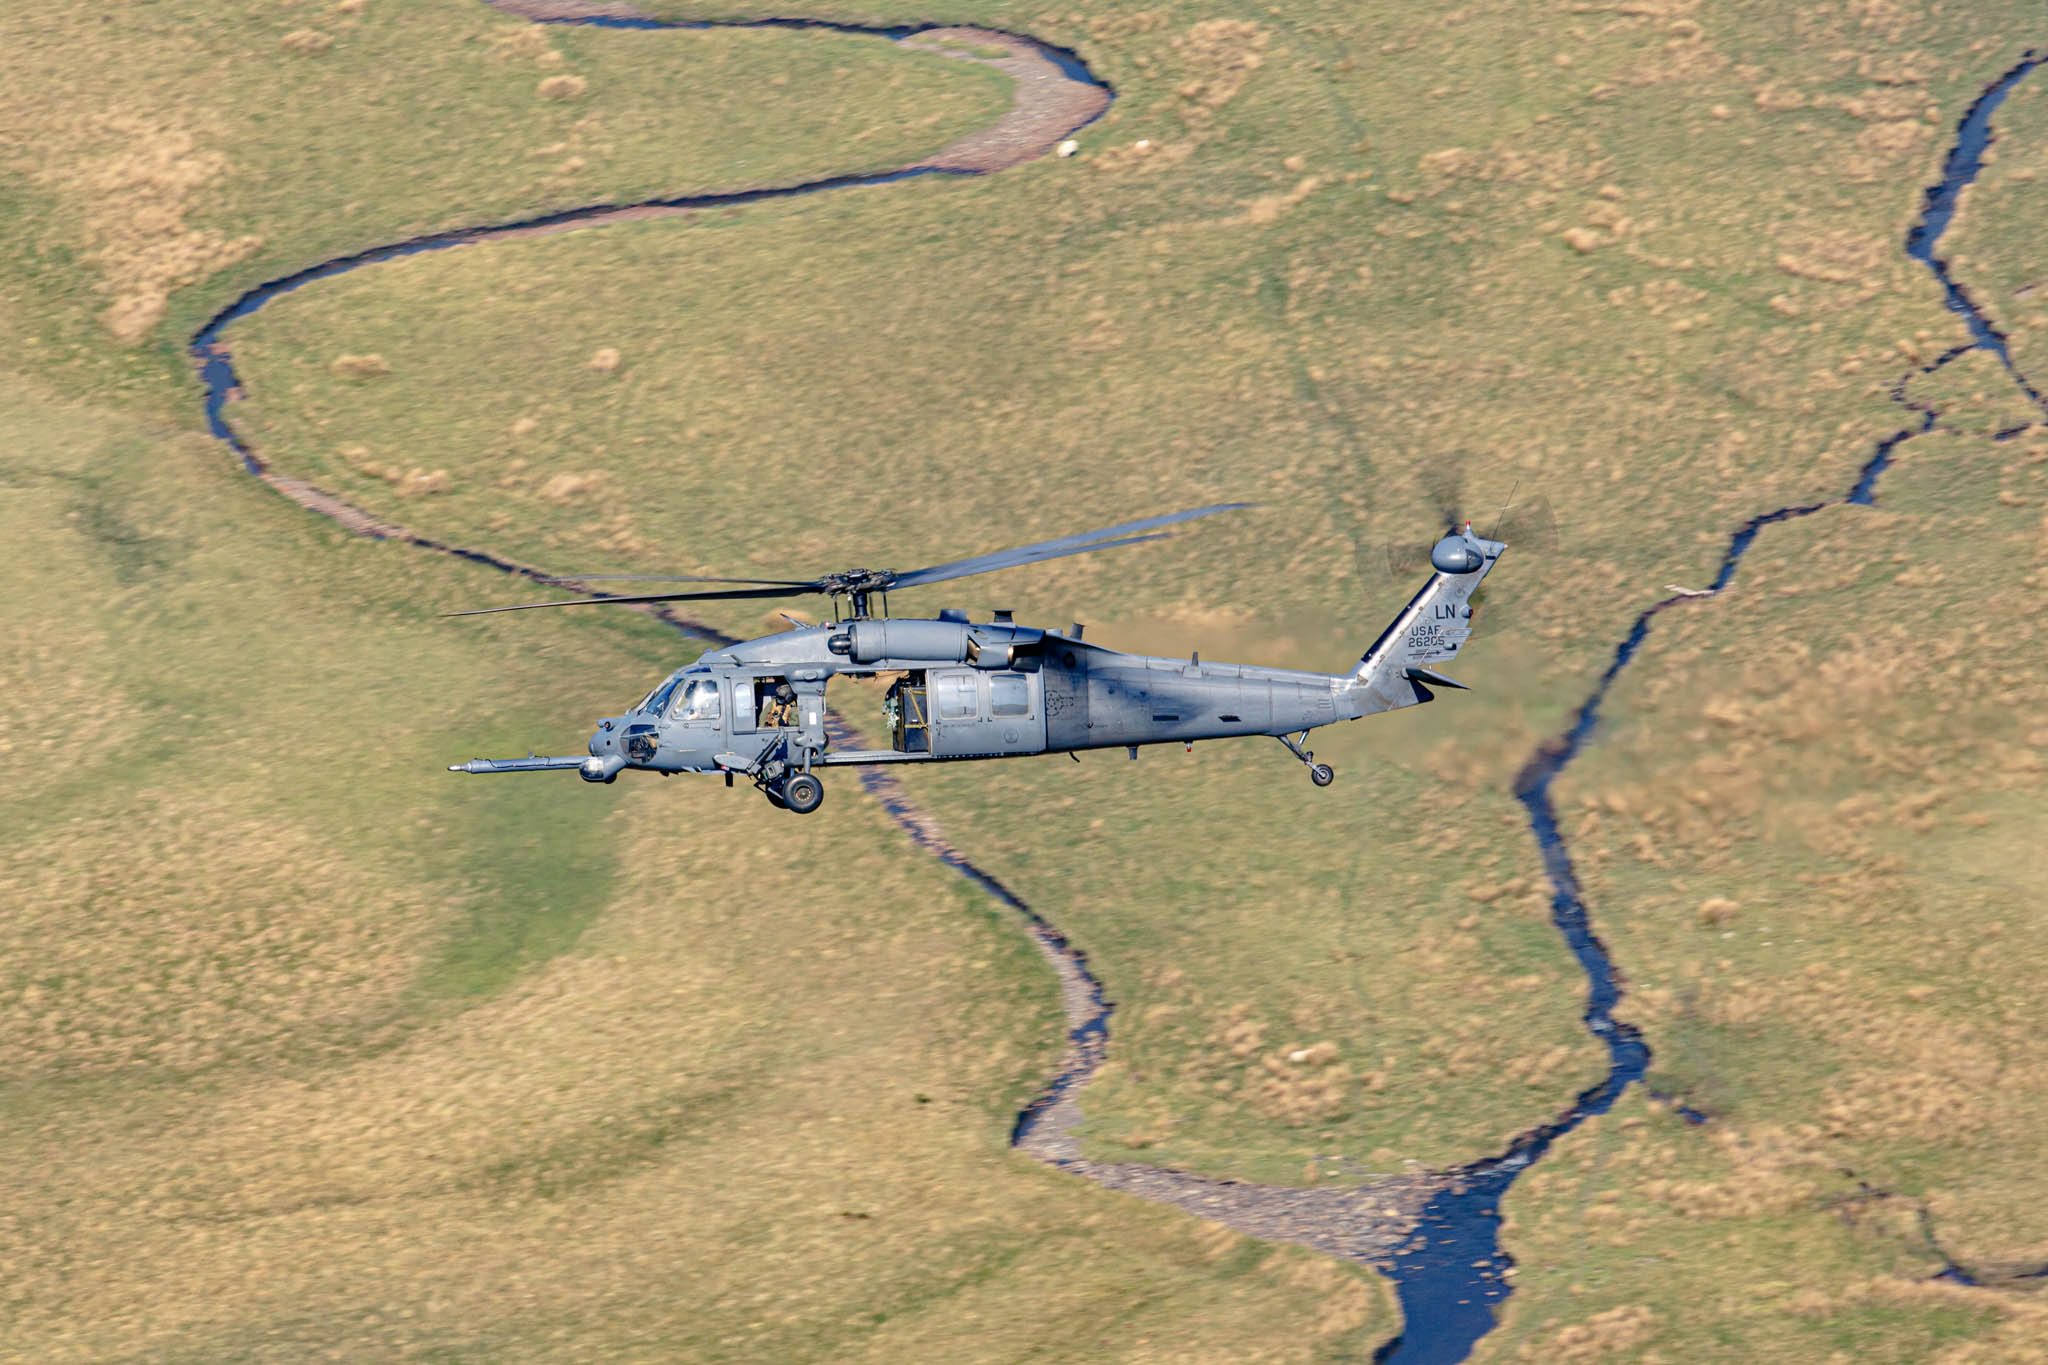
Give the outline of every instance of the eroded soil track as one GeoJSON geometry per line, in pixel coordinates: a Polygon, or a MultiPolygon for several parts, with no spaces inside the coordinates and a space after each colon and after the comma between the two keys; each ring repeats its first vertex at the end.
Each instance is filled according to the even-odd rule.
{"type": "MultiPolygon", "coordinates": [[[[1163,1202],[1262,1239],[1293,1242],[1373,1266],[1394,1276],[1408,1328],[1374,1358],[1420,1365],[1463,1360],[1494,1323],[1510,1260],[1498,1247],[1499,1202],[1509,1185],[1561,1135],[1608,1108],[1648,1067],[1650,1051],[1635,1028],[1612,1017],[1621,995],[1618,973],[1591,926],[1550,797],[1551,786],[1592,735],[1608,690],[1665,609],[1711,599],[1732,582],[1742,556],[1766,526],[1848,504],[1868,504],[1897,446],[1940,425],[1940,412],[1906,399],[1908,374],[1893,391],[1917,422],[1879,442],[1854,485],[1841,499],[1761,513],[1734,531],[1709,592],[1663,599],[1642,611],[1565,732],[1538,749],[1515,783],[1553,883],[1553,920],[1589,978],[1586,1025],[1610,1050],[1609,1073],[1552,1120],[1519,1136],[1502,1154],[1453,1171],[1334,1187],[1266,1186],[1083,1156],[1076,1136],[1080,1094],[1106,1056],[1113,1007],[1082,953],[1044,916],[958,850],[885,768],[862,769],[862,783],[916,844],[1014,909],[1059,978],[1068,1032],[1059,1072],[1016,1120],[1011,1141],[1022,1152],[1108,1188],[1163,1202]]],[[[242,391],[223,332],[279,296],[324,278],[399,257],[479,243],[844,189],[878,186],[918,175],[984,175],[1033,160],[1103,113],[1113,95],[1073,54],[1021,35],[935,25],[882,28],[797,19],[728,23],[664,23],[607,0],[483,0],[496,9],[534,21],[638,29],[784,26],[880,36],[942,56],[994,65],[1017,83],[1014,105],[995,125],[962,138],[925,160],[891,171],[719,194],[602,205],[409,239],[323,262],[250,290],[207,321],[189,347],[202,376],[208,425],[255,476],[308,510],[367,537],[396,540],[549,585],[580,586],[489,550],[455,545],[411,532],[271,465],[227,419],[227,404],[242,391]]],[[[1976,349],[1991,350],[2036,407],[2043,397],[2015,368],[2001,333],[1953,279],[1935,249],[1961,194],[1980,171],[1998,103],[2044,58],[2031,52],[1973,103],[1905,248],[1933,272],[1972,338],[1915,374],[1931,372],[1976,349]]],[[[660,609],[659,618],[696,639],[733,643],[700,624],[660,609]]],[[[850,743],[853,730],[835,717],[834,738],[850,743]]]]}

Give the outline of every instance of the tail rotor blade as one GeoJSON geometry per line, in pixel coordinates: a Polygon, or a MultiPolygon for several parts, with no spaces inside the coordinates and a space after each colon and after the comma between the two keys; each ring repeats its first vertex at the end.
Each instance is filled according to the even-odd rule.
{"type": "Polygon", "coordinates": [[[1544,552],[1557,550],[1559,543],[1558,523],[1550,501],[1542,494],[1515,503],[1499,521],[1499,527],[1492,538],[1514,545],[1520,550],[1544,552]]]}
{"type": "Polygon", "coordinates": [[[1466,452],[1453,449],[1436,456],[1419,471],[1419,478],[1424,490],[1438,514],[1439,524],[1446,527],[1455,527],[1461,523],[1466,470],[1472,457],[1466,452]]]}

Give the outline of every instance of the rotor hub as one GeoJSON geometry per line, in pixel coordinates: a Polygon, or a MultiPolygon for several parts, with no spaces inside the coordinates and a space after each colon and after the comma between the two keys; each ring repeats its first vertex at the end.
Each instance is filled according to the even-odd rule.
{"type": "Polygon", "coordinates": [[[854,568],[823,575],[817,580],[818,589],[837,599],[843,597],[848,600],[848,614],[855,618],[870,616],[871,598],[876,595],[886,594],[898,579],[897,570],[854,568]]]}
{"type": "Polygon", "coordinates": [[[897,579],[897,571],[855,568],[820,576],[818,581],[824,590],[834,595],[842,595],[860,592],[870,593],[887,591],[897,579]]]}

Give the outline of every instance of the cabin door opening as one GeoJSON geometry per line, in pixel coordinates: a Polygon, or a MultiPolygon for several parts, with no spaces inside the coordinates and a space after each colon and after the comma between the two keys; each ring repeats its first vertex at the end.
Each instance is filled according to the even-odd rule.
{"type": "Polygon", "coordinates": [[[927,753],[931,752],[928,698],[925,671],[916,670],[907,673],[891,685],[885,696],[885,711],[890,728],[892,748],[898,752],[927,753]]]}

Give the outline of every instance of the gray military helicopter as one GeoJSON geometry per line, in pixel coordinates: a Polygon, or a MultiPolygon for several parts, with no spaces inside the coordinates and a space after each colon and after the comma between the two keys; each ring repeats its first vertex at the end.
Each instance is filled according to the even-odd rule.
{"type": "Polygon", "coordinates": [[[450,613],[461,616],[543,608],[825,594],[834,599],[836,619],[716,649],[669,676],[628,712],[601,720],[584,756],[476,759],[450,768],[467,774],[576,769],[586,781],[610,783],[627,769],[747,778],[775,805],[801,814],[817,810],[825,792],[817,770],[841,766],[981,759],[1124,747],[1134,759],[1141,745],[1249,736],[1276,737],[1323,787],[1335,777],[1304,745],[1317,727],[1430,701],[1433,688],[1465,686],[1432,670],[1455,656],[1471,631],[1471,598],[1506,546],[1457,526],[1430,551],[1432,576],[1351,670],[1334,674],[1122,653],[1085,640],[1079,623],[1060,631],[1019,625],[1003,610],[985,623],[948,609],[934,619],[888,618],[886,594],[1024,564],[1169,538],[1163,527],[1252,506],[1222,503],[912,571],[853,569],[805,580],[660,578],[735,585],[724,589],[580,598],[450,613]],[[890,748],[834,749],[826,725],[826,686],[834,677],[888,678],[884,705],[890,748]]]}

